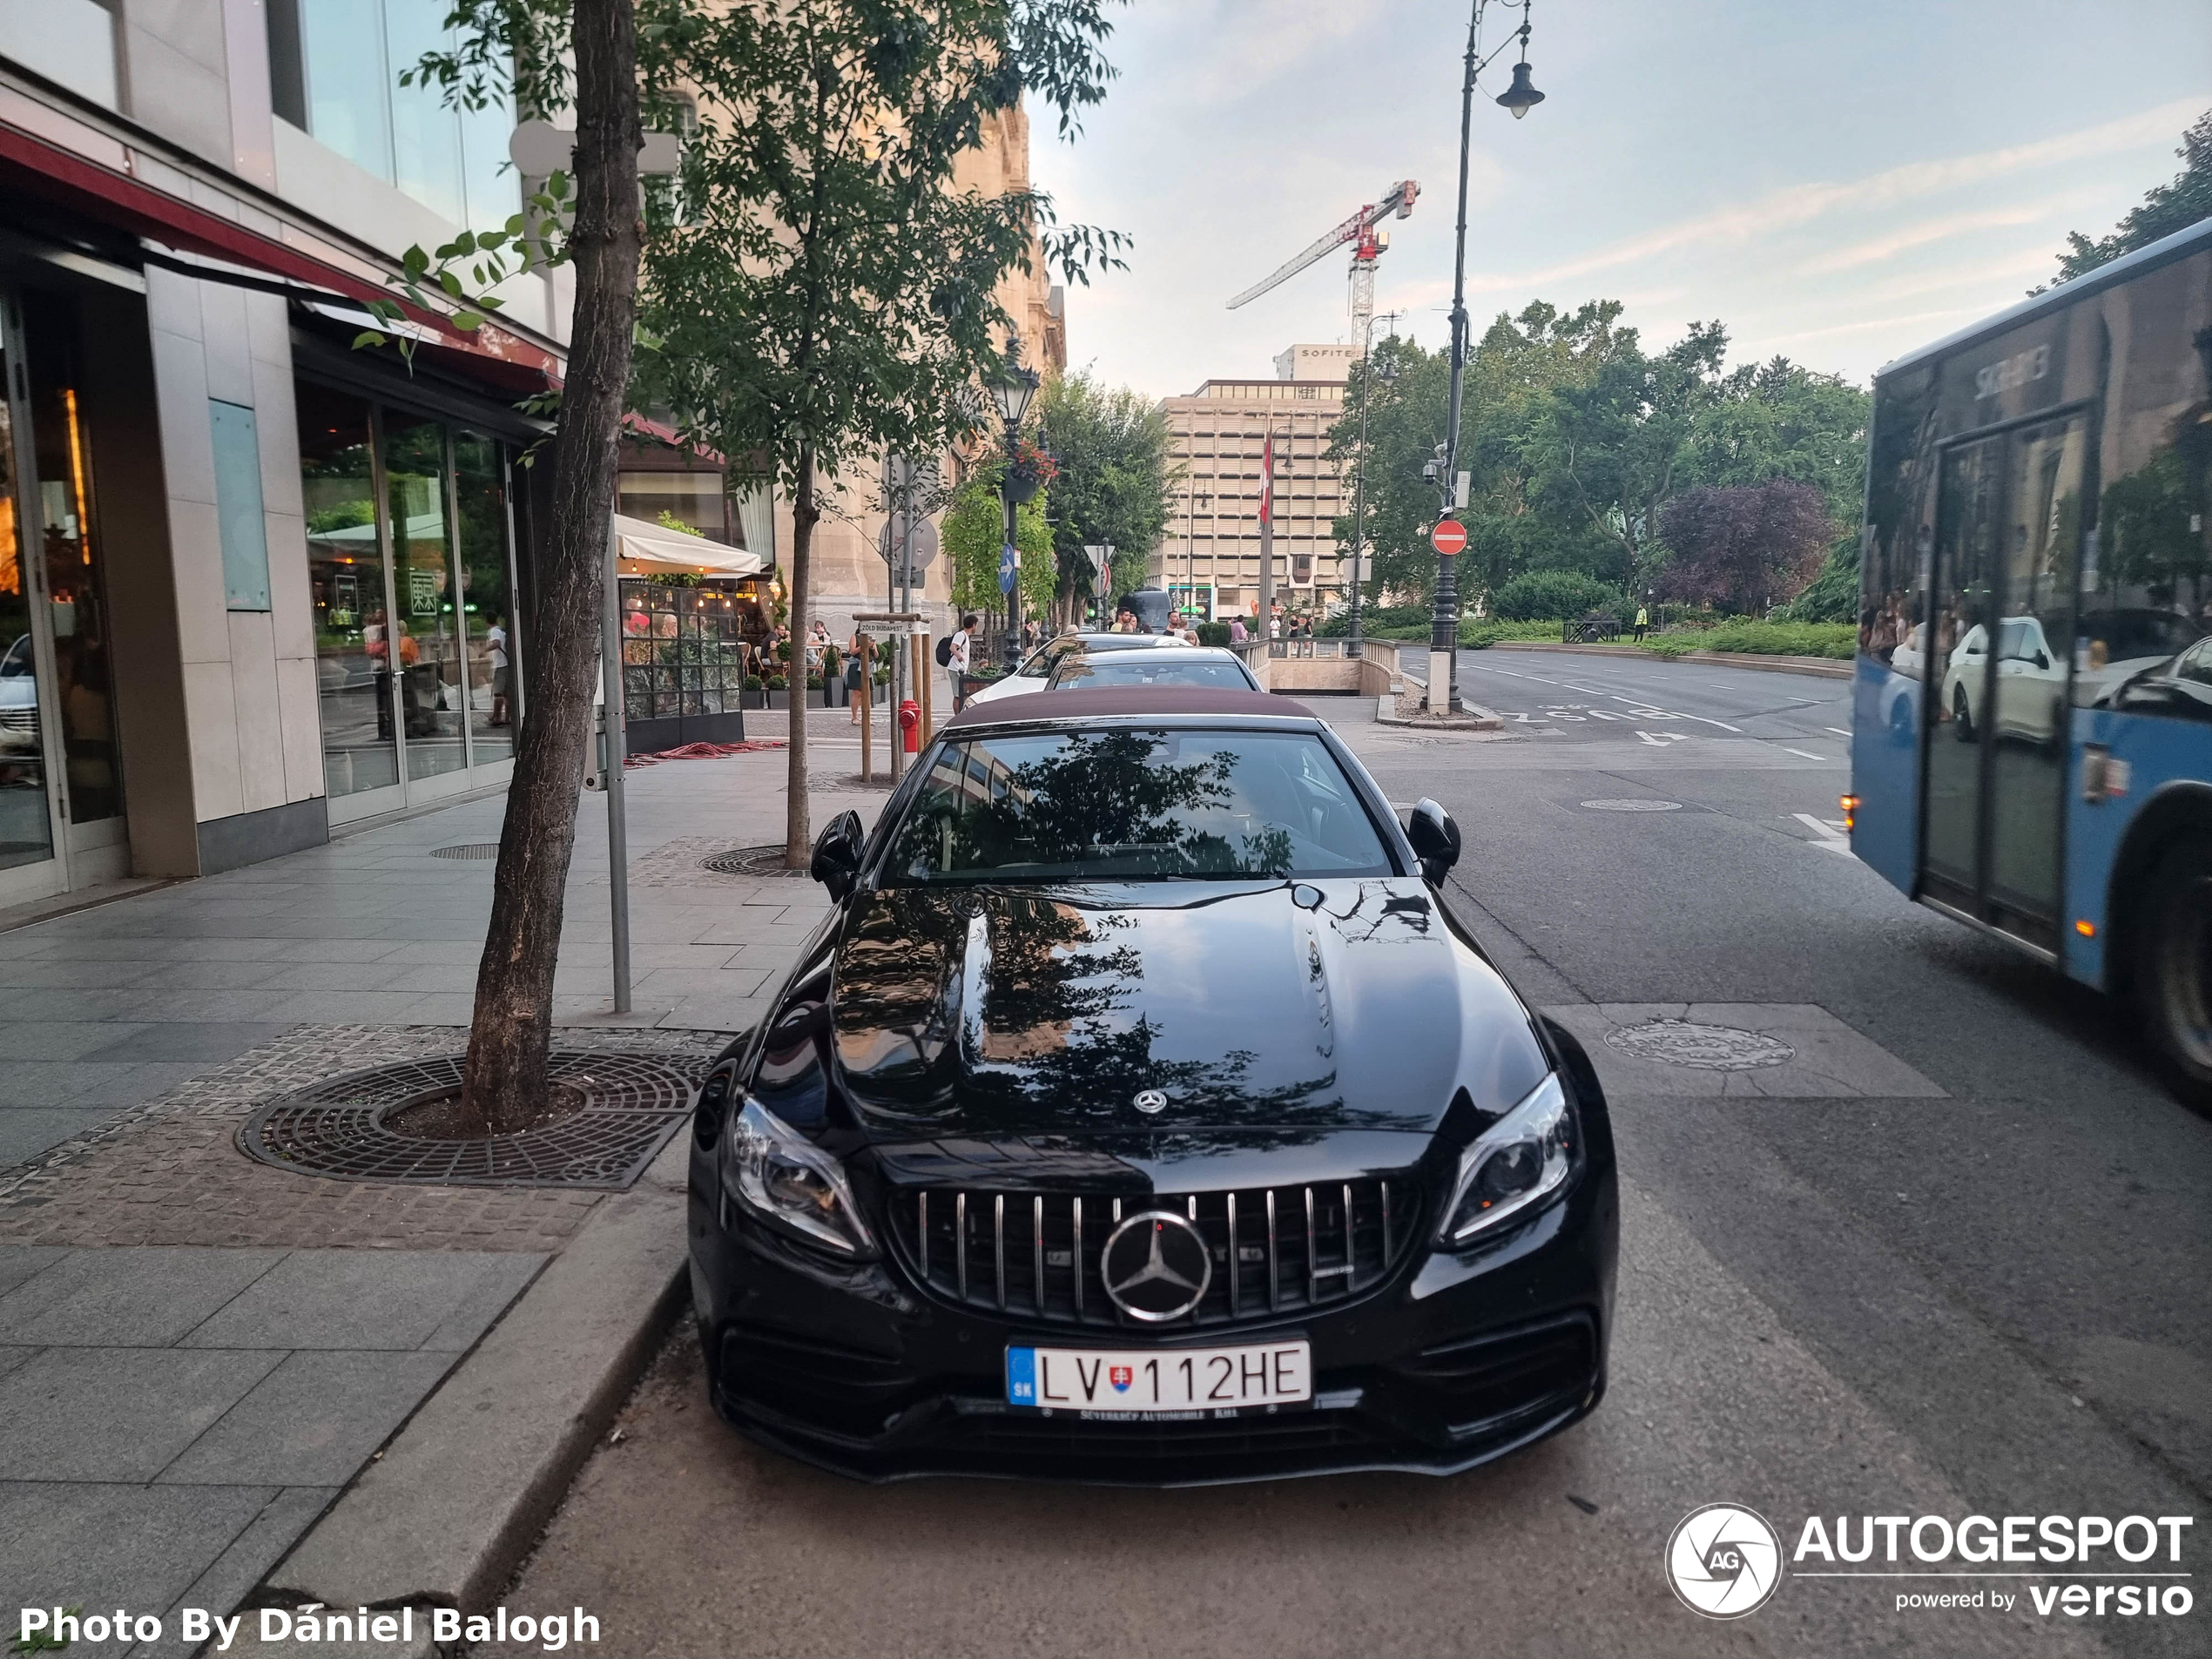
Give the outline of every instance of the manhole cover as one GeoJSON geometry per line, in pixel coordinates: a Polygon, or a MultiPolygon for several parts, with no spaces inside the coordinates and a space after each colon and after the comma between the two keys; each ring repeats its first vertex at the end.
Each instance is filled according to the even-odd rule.
{"type": "Polygon", "coordinates": [[[435,858],[448,860],[495,860],[500,850],[498,842],[488,843],[463,844],[434,849],[430,855],[435,858]]]}
{"type": "Polygon", "coordinates": [[[790,869],[785,862],[786,848],[782,843],[770,846],[739,848],[713,854],[701,860],[701,867],[710,872],[762,879],[782,878],[811,879],[808,869],[790,869]]]}
{"type": "Polygon", "coordinates": [[[1764,1034],[1744,1029],[1672,1020],[1660,1020],[1636,1026],[1615,1028],[1606,1034],[1607,1045],[1638,1059],[1706,1070],[1742,1071],[1780,1066],[1793,1058],[1796,1051],[1789,1045],[1764,1034]]]}
{"type": "Polygon", "coordinates": [[[384,1126],[385,1116],[401,1107],[459,1089],[462,1061],[456,1055],[401,1062],[349,1074],[283,1095],[259,1109],[239,1131],[239,1145],[249,1156],[274,1167],[342,1179],[428,1184],[620,1188],[635,1181],[683,1121],[690,1108],[694,1079],[672,1066],[632,1054],[563,1051],[550,1055],[549,1077],[556,1088],[585,1094],[584,1109],[542,1129],[480,1141],[446,1141],[405,1136],[384,1126]]]}
{"type": "Polygon", "coordinates": [[[1579,803],[1584,809],[1606,812],[1643,813],[1669,812],[1682,809],[1683,802],[1648,799],[1611,799],[1586,800],[1579,803]]]}

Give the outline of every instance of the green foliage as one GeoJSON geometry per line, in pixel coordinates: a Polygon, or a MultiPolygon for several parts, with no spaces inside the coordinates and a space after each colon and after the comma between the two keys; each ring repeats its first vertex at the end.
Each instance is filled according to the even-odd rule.
{"type": "Polygon", "coordinates": [[[1089,593],[1093,573],[1082,549],[1089,544],[1115,546],[1114,592],[1140,584],[1151,551],[1160,540],[1169,514],[1170,428],[1157,402],[1128,388],[1107,389],[1085,371],[1049,381],[1031,411],[1061,471],[1051,487],[1055,522],[1052,531],[1059,591],[1065,599],[1089,593]]]}
{"type": "Polygon", "coordinates": [[[1200,644],[1206,646],[1226,647],[1231,643],[1231,632],[1228,624],[1222,622],[1202,621],[1196,624],[1196,631],[1200,644]]]}
{"type": "Polygon", "coordinates": [[[803,6],[661,2],[673,18],[659,45],[698,100],[677,192],[646,239],[640,319],[664,343],[640,367],[641,388],[674,412],[681,433],[726,454],[764,453],[793,499],[814,469],[835,476],[887,451],[934,455],[987,422],[973,389],[999,374],[1009,316],[996,297],[1002,279],[1042,255],[1073,281],[1115,259],[1116,233],[1057,227],[1049,197],[1025,188],[994,195],[952,187],[954,166],[982,140],[985,120],[1021,99],[1025,84],[1072,129],[1077,110],[1100,98],[1111,71],[1097,53],[1109,28],[1094,0],[940,0],[927,8],[886,7],[877,0],[812,0],[803,6]]]}
{"type": "MultiPolygon", "coordinates": [[[[1527,571],[1573,572],[1616,588],[1642,591],[1669,558],[1655,528],[1666,502],[1688,488],[1757,485],[1777,478],[1814,485],[1838,523],[1858,522],[1870,400],[1858,388],[1780,359],[1725,368],[1726,334],[1718,323],[1696,324],[1684,339],[1655,354],[1619,321],[1621,303],[1604,300],[1568,312],[1541,301],[1495,320],[1472,352],[1467,369],[1460,464],[1472,475],[1469,505],[1457,514],[1470,531],[1458,576],[1462,597],[1498,590],[1527,571]]],[[[1375,342],[1371,370],[1352,374],[1345,418],[1332,429],[1331,455],[1349,477],[1356,467],[1361,403],[1368,401],[1367,523],[1378,586],[1394,596],[1426,595],[1436,565],[1426,536],[1440,499],[1420,472],[1446,431],[1448,396],[1447,356],[1393,337],[1375,342]]],[[[1349,517],[1335,526],[1340,547],[1351,542],[1349,517]]]]}
{"type": "MultiPolygon", "coordinates": [[[[1006,600],[998,585],[998,572],[1004,540],[1004,512],[1000,489],[1003,457],[994,457],[977,466],[956,489],[940,524],[941,546],[952,564],[951,598],[960,610],[983,613],[1002,610],[1006,600]]],[[[1060,578],[1054,557],[1053,531],[1046,518],[1049,496],[1041,493],[1016,509],[1017,543],[1022,554],[1020,581],[1025,615],[1038,616],[1049,604],[1060,578]]]]}
{"type": "Polygon", "coordinates": [[[1504,583],[1492,595],[1491,608],[1500,618],[1509,621],[1576,617],[1595,612],[1613,614],[1627,621],[1625,601],[1619,590],[1579,572],[1564,570],[1539,570],[1522,574],[1504,583]]]}
{"type": "Polygon", "coordinates": [[[1491,618],[1466,618],[1460,626],[1459,641],[1463,649],[1485,649],[1501,641],[1525,641],[1557,644],[1561,640],[1566,619],[1534,619],[1507,621],[1491,618]]]}
{"type": "Polygon", "coordinates": [[[1699,651],[1815,657],[1849,660],[1857,649],[1857,629],[1851,623],[1804,623],[1737,619],[1708,630],[1689,630],[1648,637],[1642,648],[1662,656],[1676,657],[1699,651]]]}
{"type": "Polygon", "coordinates": [[[374,502],[365,499],[337,502],[308,516],[306,530],[311,535],[324,534],[339,529],[359,527],[374,523],[374,502]]]}
{"type": "Polygon", "coordinates": [[[684,521],[669,509],[664,509],[658,514],[656,521],[660,527],[687,536],[704,538],[705,531],[684,521]]]}
{"type": "Polygon", "coordinates": [[[2068,251],[2059,258],[2059,281],[2069,280],[2212,216],[2212,111],[2207,111],[2183,133],[2182,145],[2175,153],[2185,162],[2182,172],[2168,183],[2152,187],[2139,206],[2128,212],[2112,234],[2094,241],[2079,233],[2068,233],[2068,251]]]}

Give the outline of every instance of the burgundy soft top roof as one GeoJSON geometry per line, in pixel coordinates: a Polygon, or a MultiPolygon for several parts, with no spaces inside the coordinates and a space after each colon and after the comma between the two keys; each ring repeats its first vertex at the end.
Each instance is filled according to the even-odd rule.
{"type": "Polygon", "coordinates": [[[1055,723],[1104,717],[1179,715],[1317,718],[1311,708],[1288,697],[1263,691],[1189,685],[1125,687],[1064,691],[1042,691],[968,706],[941,729],[948,730],[1028,721],[1055,723]]]}

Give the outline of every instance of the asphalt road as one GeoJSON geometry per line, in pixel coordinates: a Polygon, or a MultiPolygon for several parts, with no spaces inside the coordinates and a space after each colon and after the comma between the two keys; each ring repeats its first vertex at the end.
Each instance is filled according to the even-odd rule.
{"type": "Polygon", "coordinates": [[[1833,1091],[1789,1097],[1686,1093],[1711,1077],[1635,1063],[1592,1042],[1611,1097],[1623,1178],[1622,1264],[1609,1396],[1585,1424],[1503,1463],[1447,1481],[1377,1475],[1163,1494],[939,1481],[871,1489],[799,1467],[734,1437],[706,1409],[696,1344],[679,1333],[588,1467],[507,1601],[525,1612],[580,1605],[602,1618],[604,1651],[634,1654],[1928,1654],[2212,1651],[2202,1588],[2212,1511],[2212,1128],[2159,1090],[2115,1013],[1993,942],[1912,906],[1836,846],[1848,683],[1652,660],[1467,652],[1462,688],[1509,719],[1499,740],[1379,727],[1355,704],[1322,705],[1396,800],[1441,799],[1467,833],[1455,900],[1523,993],[1588,1031],[1669,1011],[1828,1042],[1833,1091]],[[2027,1591],[2060,1579],[1791,1578],[1758,1613],[1723,1624],[1685,1611],[1662,1575],[1665,1540],[1689,1510],[1718,1501],[1751,1506],[1793,1541],[1809,1515],[2195,1515],[2178,1566],[2196,1610],[2160,1618],[2036,1614],[2027,1591]],[[1898,1611],[1899,1594],[1996,1591],[2013,1606],[1898,1611]]]}

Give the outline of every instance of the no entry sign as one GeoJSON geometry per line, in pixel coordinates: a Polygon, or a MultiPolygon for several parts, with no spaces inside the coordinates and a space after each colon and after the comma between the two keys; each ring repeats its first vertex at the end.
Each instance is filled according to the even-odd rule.
{"type": "Polygon", "coordinates": [[[1463,550],[1468,538],[1464,525],[1455,520],[1447,519],[1437,523],[1431,534],[1432,545],[1441,555],[1454,556],[1463,550]]]}

